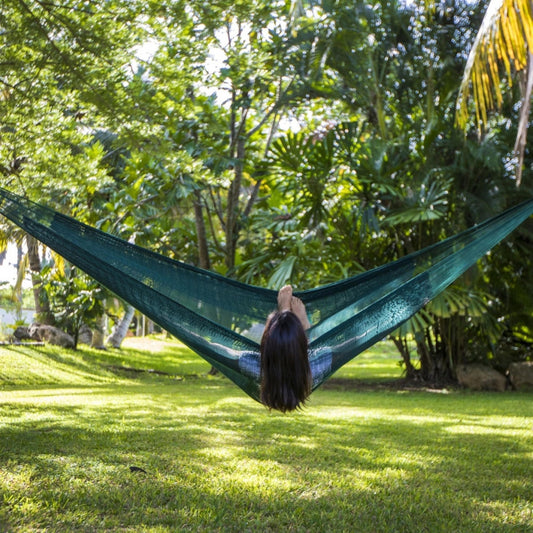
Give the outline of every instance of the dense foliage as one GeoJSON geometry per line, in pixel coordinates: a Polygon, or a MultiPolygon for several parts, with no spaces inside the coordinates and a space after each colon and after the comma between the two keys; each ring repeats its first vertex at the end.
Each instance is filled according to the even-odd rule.
{"type": "MultiPolygon", "coordinates": [[[[456,130],[455,103],[467,53],[481,21],[483,6],[470,2],[285,1],[143,2],[120,0],[66,1],[56,5],[32,0],[6,0],[0,9],[0,44],[5,52],[0,67],[0,184],[21,192],[132,241],[190,263],[250,282],[276,288],[289,281],[301,289],[346,277],[412,252],[477,222],[531,194],[531,158],[526,152],[522,187],[516,189],[512,164],[516,110],[509,105],[504,119],[493,116],[489,132],[481,139],[456,130]]],[[[453,377],[456,364],[465,359],[491,359],[503,366],[499,342],[532,341],[531,225],[526,225],[393,336],[409,374],[436,381],[453,377]],[[415,348],[420,365],[410,359],[415,348]]],[[[48,285],[63,308],[95,311],[98,307],[72,295],[73,279],[51,268],[52,281],[42,280],[42,250],[30,245],[36,289],[48,285]],[[64,298],[58,299],[60,279],[64,282],[64,298]]],[[[42,312],[57,315],[41,293],[42,312]]],[[[94,295],[84,280],[81,292],[90,301],[94,295]]]]}

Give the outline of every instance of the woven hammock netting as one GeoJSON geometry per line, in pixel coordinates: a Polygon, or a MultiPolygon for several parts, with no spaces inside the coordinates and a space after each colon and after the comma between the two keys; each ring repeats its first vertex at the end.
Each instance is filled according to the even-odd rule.
{"type": "MultiPolygon", "coordinates": [[[[249,285],[165,257],[79,222],[50,208],[35,203],[4,189],[0,189],[0,213],[31,235],[75,265],[172,334],[228,377],[254,399],[259,399],[259,382],[240,371],[239,359],[243,353],[259,353],[258,341],[246,335],[256,325],[265,323],[267,317],[277,306],[277,291],[249,285]]],[[[313,326],[309,331],[309,360],[327,350],[331,356],[331,368],[320,379],[324,381],[340,367],[397,328],[443,290],[533,213],[533,198],[457,235],[393,262],[348,279],[296,294],[305,304],[313,326]]]]}

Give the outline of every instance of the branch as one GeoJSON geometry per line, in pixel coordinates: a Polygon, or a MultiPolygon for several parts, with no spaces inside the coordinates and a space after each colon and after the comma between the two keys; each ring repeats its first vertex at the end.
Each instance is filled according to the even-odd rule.
{"type": "Polygon", "coordinates": [[[247,137],[250,137],[259,130],[260,130],[269,118],[281,108],[281,102],[283,98],[288,92],[293,83],[296,78],[296,74],[289,82],[286,87],[279,96],[274,104],[271,109],[266,112],[262,120],[253,128],[248,132],[247,137]]]}

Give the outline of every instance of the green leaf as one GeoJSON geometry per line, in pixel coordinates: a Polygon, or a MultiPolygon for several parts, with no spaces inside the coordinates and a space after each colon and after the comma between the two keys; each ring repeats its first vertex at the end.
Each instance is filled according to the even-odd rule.
{"type": "Polygon", "coordinates": [[[283,286],[289,281],[290,281],[297,258],[296,256],[288,256],[282,261],[274,271],[268,282],[268,287],[274,289],[278,290],[283,286]]]}

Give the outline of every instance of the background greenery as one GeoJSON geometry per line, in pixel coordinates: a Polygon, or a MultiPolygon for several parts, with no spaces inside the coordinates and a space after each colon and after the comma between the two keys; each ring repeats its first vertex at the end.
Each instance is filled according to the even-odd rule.
{"type": "MultiPolygon", "coordinates": [[[[466,134],[455,126],[456,101],[468,55],[486,8],[485,2],[443,1],[159,0],[64,0],[58,4],[38,0],[2,0],[0,10],[0,185],[143,246],[244,281],[276,288],[288,281],[305,290],[385,263],[452,234],[531,195],[531,155],[526,146],[518,189],[514,145],[518,130],[520,83],[511,84],[518,67],[502,68],[494,90],[508,89],[497,112],[489,115],[479,138],[466,100],[466,134]]],[[[453,388],[398,390],[385,383],[406,373],[428,384],[450,380],[459,361],[483,361],[503,370],[511,357],[523,361],[532,338],[532,227],[529,221],[401,330],[347,366],[315,393],[305,411],[289,416],[268,412],[220,376],[209,376],[207,364],[171,340],[125,341],[122,349],[67,351],[47,346],[0,346],[0,529],[7,531],[391,531],[524,532],[533,530],[531,401],[527,393],[469,393],[453,388]]],[[[76,333],[83,322],[99,332],[104,312],[127,330],[134,312],[28,236],[2,221],[0,244],[14,243],[21,251],[19,282],[29,271],[38,318],[76,333]]],[[[21,283],[17,283],[13,301],[22,302],[21,283]]]]}
{"type": "MultiPolygon", "coordinates": [[[[486,7],[484,2],[314,1],[194,1],[68,0],[59,4],[30,0],[5,0],[0,11],[0,43],[5,56],[0,63],[0,184],[122,237],[178,259],[255,284],[276,287],[290,281],[298,290],[337,280],[385,263],[435,242],[531,196],[531,154],[525,150],[521,186],[517,188],[514,145],[519,113],[519,83],[511,84],[518,67],[503,69],[497,84],[509,87],[498,112],[488,115],[482,137],[466,125],[466,134],[455,126],[456,103],[467,58],[486,7]]],[[[532,227],[529,221],[401,330],[392,335],[408,375],[434,383],[453,379],[458,362],[481,361],[506,370],[510,345],[522,348],[532,340],[532,227]]],[[[127,310],[85,276],[12,227],[5,224],[1,240],[25,245],[26,255],[19,268],[30,270],[39,320],[60,325],[76,337],[82,322],[101,331],[103,312],[118,322],[127,310]]],[[[528,350],[511,350],[515,359],[529,358],[528,350]]]]}
{"type": "Polygon", "coordinates": [[[458,390],[377,390],[373,372],[388,380],[398,376],[398,367],[387,343],[381,343],[343,369],[344,375],[361,380],[360,387],[343,388],[334,381],[314,393],[307,408],[291,417],[267,411],[222,377],[207,375],[209,366],[178,343],[160,338],[128,340],[124,349],[101,351],[84,348],[76,352],[37,347],[0,347],[0,528],[4,531],[278,531],[445,532],[527,532],[533,526],[531,449],[532,445],[530,398],[524,393],[470,393],[458,390]],[[164,370],[172,376],[117,370],[117,366],[164,370]],[[131,471],[132,465],[145,471],[131,471]]]}

